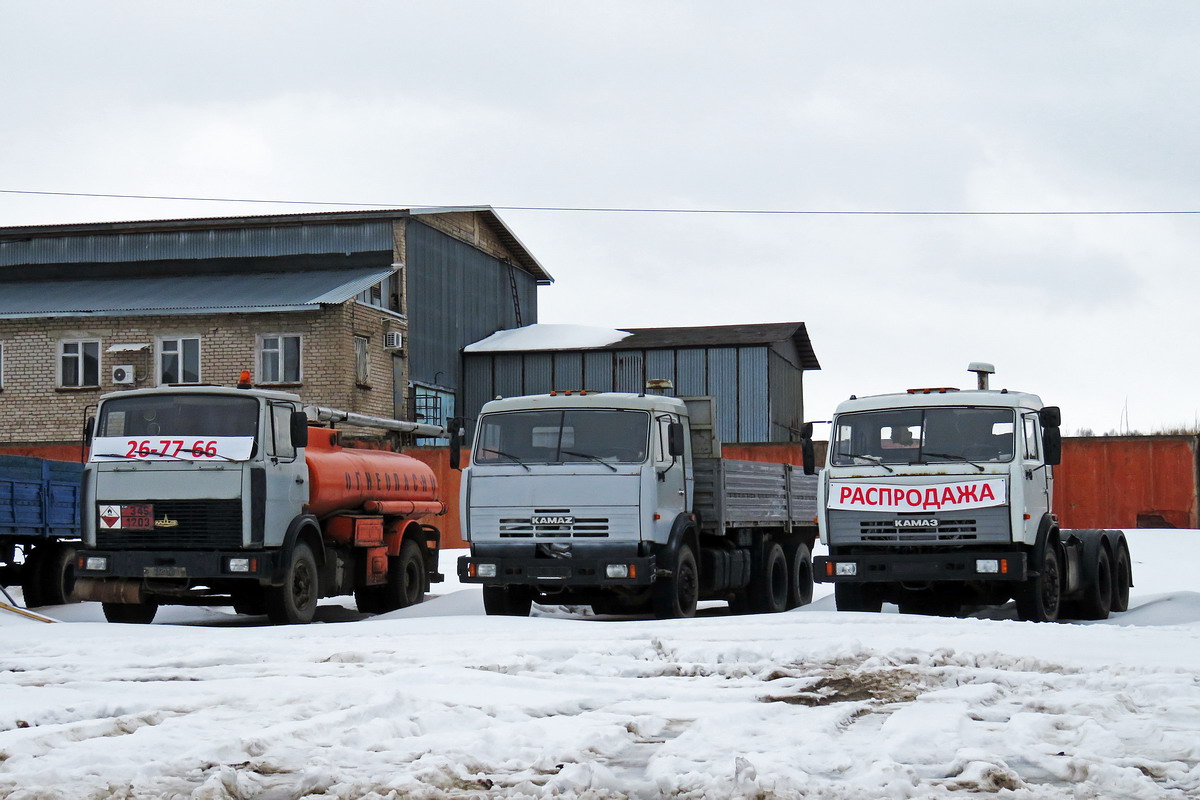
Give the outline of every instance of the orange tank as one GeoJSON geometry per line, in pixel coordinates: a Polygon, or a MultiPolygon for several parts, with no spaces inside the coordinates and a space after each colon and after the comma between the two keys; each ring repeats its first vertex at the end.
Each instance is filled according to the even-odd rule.
{"type": "Polygon", "coordinates": [[[433,472],[425,463],[406,455],[387,451],[340,447],[336,442],[336,431],[325,428],[310,428],[306,455],[310,484],[309,512],[320,518],[336,512],[351,511],[400,515],[413,518],[443,512],[445,508],[438,498],[438,486],[433,472]]]}

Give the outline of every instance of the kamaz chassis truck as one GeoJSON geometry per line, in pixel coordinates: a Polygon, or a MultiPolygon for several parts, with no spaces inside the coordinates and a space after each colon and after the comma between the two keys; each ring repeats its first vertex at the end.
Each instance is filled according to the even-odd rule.
{"type": "Polygon", "coordinates": [[[1123,532],[1112,530],[1061,530],[1053,510],[1053,467],[1061,457],[1060,412],[1031,393],[987,389],[991,364],[973,363],[969,368],[978,375],[978,390],[935,388],[846,400],[836,408],[819,493],[819,532],[830,553],[814,560],[817,582],[833,582],[838,610],[879,612],[884,601],[897,604],[902,613],[957,615],[964,606],[1001,605],[1014,598],[1021,620],[1100,619],[1127,608],[1132,577],[1130,553],[1123,532]]]}
{"type": "Polygon", "coordinates": [[[340,446],[341,431],[309,425],[311,420],[435,436],[445,435],[444,428],[303,405],[296,394],[251,388],[246,373],[238,387],[175,386],[110,393],[102,397],[88,432],[91,454],[84,470],[82,515],[83,543],[76,557],[75,598],[102,602],[108,621],[149,623],[160,605],[232,605],[239,613],[266,614],[275,623],[311,622],[319,598],[354,594],[360,612],[377,613],[421,602],[430,582],[443,579],[436,569],[441,534],[420,518],[445,512],[432,471],[424,463],[400,453],[340,446]]]}
{"type": "Polygon", "coordinates": [[[723,459],[713,429],[713,399],[625,393],[560,392],[495,400],[484,405],[477,424],[472,459],[461,483],[461,521],[471,554],[459,559],[458,570],[462,582],[482,584],[486,613],[527,616],[533,602],[549,605],[590,605],[597,614],[654,614],[662,618],[694,616],[698,599],[724,599],[737,611],[780,611],[810,602],[812,594],[811,549],[815,542],[816,478],[791,465],[723,459]]]}

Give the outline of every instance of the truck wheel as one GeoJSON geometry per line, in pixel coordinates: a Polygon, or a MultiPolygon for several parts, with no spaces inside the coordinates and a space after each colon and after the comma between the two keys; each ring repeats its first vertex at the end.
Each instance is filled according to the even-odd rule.
{"type": "Polygon", "coordinates": [[[72,602],[72,596],[75,580],[75,547],[59,542],[42,545],[39,549],[43,550],[43,558],[39,559],[40,565],[37,571],[41,585],[41,605],[60,605],[72,602]]]}
{"type": "Polygon", "coordinates": [[[383,586],[367,586],[354,589],[355,604],[359,612],[366,614],[376,614],[384,612],[383,601],[383,586]]]}
{"type": "Polygon", "coordinates": [[[103,603],[102,608],[106,620],[111,623],[144,624],[150,624],[158,611],[158,604],[149,602],[127,604],[121,603],[103,603]]]}
{"type": "Polygon", "coordinates": [[[512,586],[494,586],[484,585],[483,590],[483,598],[486,615],[515,616],[528,616],[531,610],[534,593],[532,587],[518,585],[512,586]]]}
{"type": "Polygon", "coordinates": [[[24,603],[27,608],[33,608],[46,605],[42,575],[42,567],[47,553],[46,544],[39,544],[35,546],[26,545],[24,551],[24,558],[21,574],[21,583],[24,603]]]}
{"type": "Polygon", "coordinates": [[[237,590],[232,593],[232,604],[236,614],[256,616],[264,614],[266,610],[264,598],[260,587],[256,585],[255,586],[237,590]]]}
{"type": "Polygon", "coordinates": [[[812,602],[813,592],[813,571],[811,551],[805,543],[799,541],[795,547],[785,551],[786,559],[789,566],[789,595],[787,607],[789,609],[807,605],[812,602]]]}
{"type": "Polygon", "coordinates": [[[1018,616],[1020,620],[1040,622],[1051,622],[1058,619],[1061,600],[1061,584],[1062,578],[1056,545],[1047,545],[1037,575],[1028,579],[1018,590],[1016,596],[1018,616]]]}
{"type": "Polygon", "coordinates": [[[791,570],[781,545],[776,541],[765,545],[765,551],[761,563],[755,565],[747,592],[750,610],[755,613],[774,613],[786,610],[792,593],[790,580],[791,570]]]}
{"type": "Polygon", "coordinates": [[[838,611],[845,611],[879,613],[882,608],[882,600],[877,589],[869,584],[847,583],[836,583],[834,588],[836,607],[838,611]]]}
{"type": "Polygon", "coordinates": [[[1074,609],[1077,613],[1079,619],[1088,620],[1096,620],[1107,619],[1111,608],[1113,592],[1113,574],[1111,561],[1106,550],[1101,546],[1093,563],[1085,567],[1084,573],[1085,583],[1081,596],[1074,609]]]}
{"type": "Polygon", "coordinates": [[[389,611],[411,606],[423,601],[425,589],[425,564],[419,545],[411,539],[406,539],[402,544],[399,555],[389,559],[387,583],[384,589],[383,611],[389,611]]]}
{"type": "Polygon", "coordinates": [[[267,594],[267,614],[273,624],[307,624],[313,620],[318,598],[318,576],[315,558],[310,547],[305,542],[298,542],[294,547],[282,587],[269,587],[267,594]]]}
{"type": "Polygon", "coordinates": [[[1115,560],[1113,566],[1113,577],[1111,611],[1123,612],[1128,610],[1129,596],[1129,589],[1132,584],[1130,555],[1125,542],[1121,541],[1118,545],[1115,560]]]}
{"type": "Polygon", "coordinates": [[[694,617],[696,610],[699,593],[699,575],[694,554],[690,546],[682,543],[679,548],[675,562],[674,573],[671,578],[659,580],[654,583],[654,608],[655,616],[661,619],[694,617]]]}

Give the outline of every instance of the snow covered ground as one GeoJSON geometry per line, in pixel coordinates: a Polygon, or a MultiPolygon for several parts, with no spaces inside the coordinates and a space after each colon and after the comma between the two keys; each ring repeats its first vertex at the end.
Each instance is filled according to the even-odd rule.
{"type": "MultiPolygon", "coordinates": [[[[46,624],[0,613],[0,799],[13,800],[96,798],[440,798],[475,797],[896,798],[994,795],[1015,798],[1200,798],[1200,531],[1129,531],[1136,583],[1129,611],[1100,623],[1043,625],[1016,621],[1011,607],[967,619],[836,613],[825,587],[813,605],[784,614],[732,618],[714,610],[694,620],[598,620],[583,612],[551,612],[527,619],[485,617],[478,589],[448,582],[420,607],[366,619],[333,603],[320,609],[324,624],[273,628],[223,609],[164,608],[153,626],[106,625],[95,603],[47,609],[66,624],[46,624]]],[[[453,576],[452,553],[442,570],[453,576]]]]}

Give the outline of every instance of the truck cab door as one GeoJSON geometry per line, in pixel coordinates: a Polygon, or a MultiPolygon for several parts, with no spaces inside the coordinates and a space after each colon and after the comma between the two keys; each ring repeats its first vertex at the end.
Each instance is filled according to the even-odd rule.
{"type": "Polygon", "coordinates": [[[263,440],[265,449],[265,485],[262,490],[263,530],[265,545],[280,545],[291,522],[300,512],[303,505],[308,502],[309,490],[306,465],[300,449],[292,436],[292,415],[299,410],[293,403],[270,401],[267,408],[263,440]]]}
{"type": "Polygon", "coordinates": [[[1045,464],[1041,445],[1042,441],[1040,425],[1037,413],[1027,413],[1022,415],[1021,437],[1023,441],[1023,471],[1024,481],[1025,513],[1029,515],[1027,524],[1032,526],[1032,533],[1036,533],[1042,518],[1051,509],[1051,468],[1045,464]]]}
{"type": "Polygon", "coordinates": [[[685,455],[671,456],[669,448],[671,422],[679,422],[677,415],[665,414],[656,414],[652,430],[654,440],[652,449],[658,490],[657,510],[668,532],[676,517],[687,509],[686,466],[687,460],[685,455]]]}

